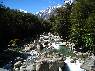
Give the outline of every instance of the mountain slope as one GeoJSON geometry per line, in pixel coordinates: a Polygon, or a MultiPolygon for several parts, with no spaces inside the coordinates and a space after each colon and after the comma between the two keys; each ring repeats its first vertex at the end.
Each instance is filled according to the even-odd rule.
{"type": "Polygon", "coordinates": [[[41,11],[36,13],[36,16],[39,16],[37,17],[42,18],[46,20],[50,18],[49,17],[53,14],[55,9],[61,7],[61,5],[59,5],[55,6],[46,8],[48,9],[42,10],[41,11]]]}

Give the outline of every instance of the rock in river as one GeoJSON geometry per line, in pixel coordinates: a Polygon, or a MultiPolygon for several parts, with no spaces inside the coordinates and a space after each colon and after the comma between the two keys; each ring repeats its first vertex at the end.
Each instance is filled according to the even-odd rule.
{"type": "Polygon", "coordinates": [[[83,64],[81,65],[81,69],[82,68],[89,71],[95,71],[95,56],[93,56],[88,58],[87,58],[83,64]]]}

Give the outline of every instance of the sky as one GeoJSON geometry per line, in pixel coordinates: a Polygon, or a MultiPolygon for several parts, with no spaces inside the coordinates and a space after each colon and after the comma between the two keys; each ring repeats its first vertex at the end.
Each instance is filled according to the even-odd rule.
{"type": "Polygon", "coordinates": [[[29,12],[34,13],[38,12],[47,8],[50,6],[56,6],[58,4],[63,4],[64,2],[64,0],[0,0],[2,2],[3,2],[4,5],[11,8],[11,9],[15,9],[22,10],[29,12]]]}

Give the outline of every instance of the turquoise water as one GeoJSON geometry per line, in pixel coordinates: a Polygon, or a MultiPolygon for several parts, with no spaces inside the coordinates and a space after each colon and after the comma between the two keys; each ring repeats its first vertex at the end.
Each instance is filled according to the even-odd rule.
{"type": "Polygon", "coordinates": [[[77,60],[76,59],[76,63],[71,63],[71,60],[73,60],[69,57],[75,57],[75,55],[71,49],[63,45],[59,45],[59,47],[58,52],[64,55],[66,58],[65,63],[65,67],[64,65],[63,71],[83,71],[85,70],[80,68],[81,63],[77,60]]]}
{"type": "Polygon", "coordinates": [[[62,54],[67,57],[69,56],[73,57],[71,56],[75,56],[75,55],[71,49],[66,46],[60,45],[59,46],[58,52],[62,54]]]}

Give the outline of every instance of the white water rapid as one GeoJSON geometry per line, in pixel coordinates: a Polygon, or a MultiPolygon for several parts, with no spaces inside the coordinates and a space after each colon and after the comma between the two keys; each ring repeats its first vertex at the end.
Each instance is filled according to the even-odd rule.
{"type": "Polygon", "coordinates": [[[81,63],[77,60],[76,59],[76,63],[72,63],[69,61],[71,61],[70,57],[67,57],[65,61],[65,62],[67,65],[69,69],[69,71],[85,71],[85,70],[80,68],[81,63]]]}

